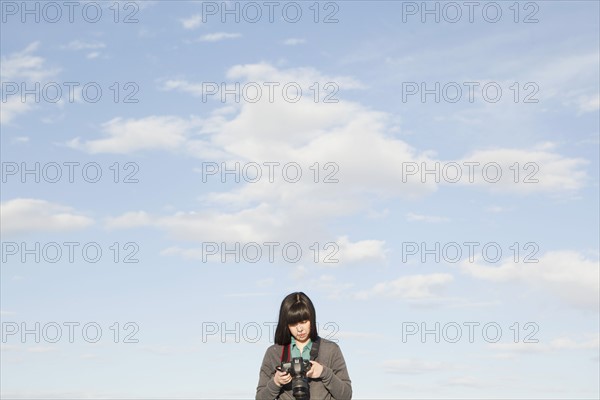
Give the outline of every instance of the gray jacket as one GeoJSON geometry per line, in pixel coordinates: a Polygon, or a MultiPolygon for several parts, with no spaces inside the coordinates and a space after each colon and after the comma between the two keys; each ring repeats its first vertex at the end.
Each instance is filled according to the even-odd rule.
{"type": "MultiPolygon", "coordinates": [[[[315,379],[309,378],[310,400],[350,400],[352,396],[351,382],[341,350],[337,344],[326,339],[320,338],[319,353],[315,360],[323,366],[323,371],[320,377],[315,379]]],[[[262,363],[256,395],[256,400],[294,400],[290,383],[278,388],[273,379],[275,372],[275,367],[281,365],[282,345],[273,344],[267,349],[262,363]]]]}

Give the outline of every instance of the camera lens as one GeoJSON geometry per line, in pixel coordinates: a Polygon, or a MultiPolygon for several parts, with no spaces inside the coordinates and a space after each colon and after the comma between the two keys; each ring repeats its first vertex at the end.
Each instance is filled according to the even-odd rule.
{"type": "Polygon", "coordinates": [[[298,377],[293,379],[292,384],[292,391],[294,398],[299,400],[303,400],[308,398],[308,384],[306,380],[300,377],[298,377]]]}

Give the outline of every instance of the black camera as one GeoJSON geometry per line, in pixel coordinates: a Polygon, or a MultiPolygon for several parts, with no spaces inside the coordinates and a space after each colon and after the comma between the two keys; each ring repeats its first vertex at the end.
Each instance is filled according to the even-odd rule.
{"type": "Polygon", "coordinates": [[[309,398],[308,377],[307,379],[306,373],[311,369],[311,362],[300,357],[293,357],[290,362],[282,362],[280,367],[276,368],[283,372],[288,372],[292,377],[292,392],[295,399],[301,400],[305,400],[309,398]]]}

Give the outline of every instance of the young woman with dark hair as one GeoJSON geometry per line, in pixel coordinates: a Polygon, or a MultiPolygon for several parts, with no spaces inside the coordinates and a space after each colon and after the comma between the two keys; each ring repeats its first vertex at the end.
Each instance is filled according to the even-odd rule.
{"type": "Polygon", "coordinates": [[[290,359],[300,357],[304,360],[310,360],[310,368],[306,374],[310,396],[310,400],[350,400],[352,396],[351,382],[341,350],[336,343],[318,336],[316,321],[316,313],[312,302],[303,292],[295,292],[286,296],[282,302],[279,313],[279,319],[275,334],[275,344],[270,346],[265,353],[260,372],[256,395],[256,400],[294,399],[292,388],[292,377],[290,373],[277,369],[283,361],[288,362],[290,359]]]}

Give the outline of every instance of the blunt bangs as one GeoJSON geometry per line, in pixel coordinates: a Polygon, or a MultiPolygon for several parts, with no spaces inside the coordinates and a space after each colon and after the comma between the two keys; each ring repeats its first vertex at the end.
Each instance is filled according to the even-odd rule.
{"type": "Polygon", "coordinates": [[[287,324],[295,324],[304,321],[312,319],[310,311],[305,303],[297,302],[291,306],[288,312],[287,317],[287,324]]]}

